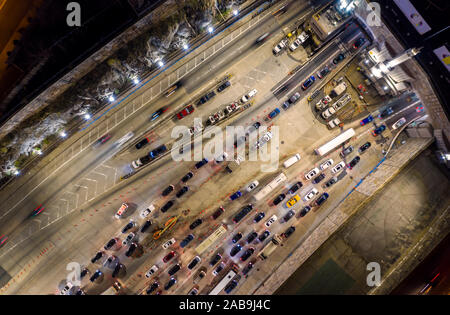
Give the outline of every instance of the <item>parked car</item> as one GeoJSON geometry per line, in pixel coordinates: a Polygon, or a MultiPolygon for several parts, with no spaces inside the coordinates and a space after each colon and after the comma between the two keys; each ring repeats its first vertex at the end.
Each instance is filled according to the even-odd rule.
{"type": "Polygon", "coordinates": [[[209,264],[211,267],[218,263],[222,258],[223,257],[219,254],[217,254],[210,260],[209,264]]]}
{"type": "Polygon", "coordinates": [[[285,50],[288,43],[288,40],[284,38],[273,48],[273,54],[276,56],[280,54],[285,50]]]}
{"type": "Polygon", "coordinates": [[[304,217],[311,209],[311,207],[310,206],[306,206],[301,209],[303,210],[301,210],[299,215],[301,216],[299,217],[304,217]]]}
{"type": "Polygon", "coordinates": [[[333,159],[329,159],[325,161],[321,164],[320,163],[319,169],[323,171],[324,170],[328,168],[334,163],[333,159]]]}
{"type": "Polygon", "coordinates": [[[406,123],[406,119],[403,117],[401,118],[392,125],[392,129],[395,130],[399,128],[405,124],[406,123]]]}
{"type": "Polygon", "coordinates": [[[199,218],[200,219],[196,219],[189,227],[190,230],[193,230],[194,229],[203,223],[203,220],[199,218]]]}
{"type": "Polygon", "coordinates": [[[157,265],[154,265],[146,272],[145,277],[148,278],[149,278],[156,273],[157,270],[159,269],[157,265]]]}
{"type": "Polygon", "coordinates": [[[315,81],[316,80],[314,76],[310,76],[301,86],[303,90],[305,90],[311,86],[315,81]]]}
{"type": "Polygon", "coordinates": [[[230,252],[230,256],[233,257],[240,251],[241,251],[242,248],[241,245],[238,244],[236,245],[232,248],[230,252]]]}
{"type": "Polygon", "coordinates": [[[291,105],[292,105],[299,101],[300,97],[300,93],[298,92],[294,93],[289,99],[290,100],[288,100],[291,105]]]}
{"type": "Polygon", "coordinates": [[[345,60],[345,55],[342,53],[341,52],[338,56],[333,59],[333,63],[336,64],[340,63],[344,58],[345,60]]]}
{"type": "MultiPolygon", "coordinates": [[[[216,267],[216,269],[212,271],[213,276],[217,276],[224,268],[225,267],[225,263],[223,262],[222,262],[216,267]]],[[[238,244],[237,246],[239,246],[238,244]]],[[[232,256],[234,256],[233,254],[232,256]]]]}
{"type": "Polygon", "coordinates": [[[140,216],[142,218],[146,218],[155,208],[156,207],[152,204],[149,205],[149,206],[141,211],[140,216]]]}
{"type": "Polygon", "coordinates": [[[137,225],[136,222],[132,221],[130,221],[130,222],[126,224],[122,230],[122,233],[125,233],[133,228],[137,225]]]}
{"type": "Polygon", "coordinates": [[[134,234],[136,233],[131,232],[131,234],[130,232],[124,240],[123,240],[122,244],[125,246],[129,245],[134,239],[136,235],[134,234]]]}
{"type": "Polygon", "coordinates": [[[349,146],[342,151],[341,150],[340,156],[343,158],[348,155],[352,152],[353,152],[353,146],[351,145],[349,146]]]}
{"type": "Polygon", "coordinates": [[[370,115],[369,116],[360,121],[360,125],[362,126],[368,123],[373,121],[373,117],[374,116],[370,115]]]}
{"type": "Polygon", "coordinates": [[[291,209],[291,211],[290,209],[284,217],[283,216],[283,221],[286,222],[290,220],[295,214],[295,210],[291,209]]]}
{"type": "Polygon", "coordinates": [[[212,215],[212,219],[214,219],[214,220],[218,218],[221,214],[225,212],[225,210],[222,206],[218,208],[212,215]]]}
{"type": "Polygon", "coordinates": [[[150,142],[148,138],[147,137],[143,139],[142,140],[135,144],[136,149],[140,149],[141,148],[150,142]]]}
{"type": "Polygon", "coordinates": [[[237,199],[242,196],[242,192],[241,194],[240,190],[237,191],[228,198],[232,201],[237,199]]]}
{"type": "Polygon", "coordinates": [[[180,180],[184,183],[185,183],[195,175],[191,172],[189,172],[180,180]]]}
{"type": "Polygon", "coordinates": [[[192,270],[201,260],[202,259],[198,256],[195,256],[192,261],[188,264],[187,268],[190,270],[192,270]]]}
{"type": "Polygon", "coordinates": [[[280,115],[280,110],[279,108],[275,108],[273,111],[268,114],[268,118],[271,119],[272,119],[278,115],[279,113],[280,115]]]}
{"type": "Polygon", "coordinates": [[[317,168],[315,168],[311,170],[305,175],[305,177],[308,181],[309,180],[313,177],[319,173],[319,169],[317,168]]]}
{"type": "Polygon", "coordinates": [[[197,106],[201,105],[205,103],[215,96],[216,95],[214,91],[211,91],[209,92],[202,97],[201,97],[197,103],[197,106]]]}
{"type": "Polygon", "coordinates": [[[254,230],[253,232],[249,233],[249,235],[247,237],[246,242],[249,244],[255,240],[258,235],[254,230]]]}
{"type": "Polygon", "coordinates": [[[252,247],[249,248],[241,255],[240,260],[244,262],[245,261],[254,253],[255,249],[252,247]]]}
{"type": "Polygon", "coordinates": [[[137,244],[135,243],[131,243],[131,244],[128,249],[125,253],[126,258],[127,257],[129,257],[133,254],[137,247],[137,244]]]}
{"type": "Polygon", "coordinates": [[[187,237],[180,242],[180,247],[183,248],[189,244],[194,238],[194,235],[193,234],[189,234],[187,237]]]}
{"type": "Polygon", "coordinates": [[[237,233],[233,236],[232,241],[233,243],[237,243],[242,237],[243,236],[242,233],[239,232],[237,233]]]}
{"type": "Polygon", "coordinates": [[[241,211],[238,214],[234,216],[233,221],[235,223],[237,223],[242,219],[253,209],[253,205],[251,204],[246,205],[248,206],[243,207],[241,211]]]}
{"type": "Polygon", "coordinates": [[[282,234],[283,237],[287,239],[287,238],[295,232],[295,228],[296,227],[292,226],[290,227],[283,233],[282,234]]]}
{"type": "Polygon", "coordinates": [[[320,174],[312,180],[313,185],[314,184],[317,184],[325,178],[325,174],[323,173],[320,174]]]}
{"type": "Polygon", "coordinates": [[[176,264],[168,270],[168,275],[171,276],[172,276],[181,269],[181,268],[180,264],[176,264]]]}
{"type": "Polygon", "coordinates": [[[259,213],[255,216],[253,221],[255,222],[253,223],[258,223],[260,221],[265,217],[265,213],[263,212],[261,212],[259,213]]]}
{"type": "Polygon", "coordinates": [[[232,280],[230,283],[225,286],[224,291],[228,294],[237,286],[238,282],[236,280],[232,280]]]}
{"type": "Polygon", "coordinates": [[[165,257],[164,255],[163,262],[166,263],[172,259],[174,256],[175,258],[176,253],[173,251],[169,252],[165,257]]]}
{"type": "Polygon", "coordinates": [[[317,189],[315,188],[312,189],[304,196],[303,200],[306,202],[312,199],[313,198],[319,193],[317,189]]]}
{"type": "Polygon", "coordinates": [[[164,287],[165,290],[169,290],[177,281],[176,279],[172,277],[164,287]]]}
{"type": "Polygon", "coordinates": [[[373,130],[372,131],[373,136],[377,136],[383,132],[386,128],[386,126],[384,125],[382,125],[378,127],[373,130]]]}
{"type": "Polygon", "coordinates": [[[249,192],[253,191],[259,184],[260,183],[256,180],[253,181],[249,184],[247,186],[246,191],[249,192]]]}
{"type": "Polygon", "coordinates": [[[219,93],[223,91],[229,87],[231,86],[231,82],[227,80],[228,81],[226,81],[219,85],[218,89],[217,87],[217,92],[219,92],[219,93]]]}
{"type": "Polygon", "coordinates": [[[203,166],[208,163],[208,160],[205,158],[203,158],[202,161],[199,162],[195,164],[195,168],[198,169],[202,167],[203,166]]]}
{"type": "Polygon", "coordinates": [[[282,105],[281,105],[284,110],[286,110],[290,107],[291,103],[290,105],[289,101],[285,101],[285,103],[284,101],[282,105]]]}
{"type": "Polygon", "coordinates": [[[324,192],[315,202],[316,205],[319,206],[321,205],[328,199],[329,195],[328,193],[324,192]]]}
{"type": "Polygon", "coordinates": [[[291,45],[290,44],[289,48],[291,52],[295,50],[302,44],[302,40],[301,38],[297,38],[297,39],[293,41],[291,45]]]}
{"type": "Polygon", "coordinates": [[[341,162],[334,166],[331,170],[331,171],[333,174],[337,173],[341,171],[345,168],[346,165],[344,161],[341,161],[341,162]]]}
{"type": "Polygon", "coordinates": [[[106,245],[104,247],[105,250],[108,250],[112,248],[119,240],[118,238],[113,238],[111,239],[110,239],[106,245]]]}
{"type": "Polygon", "coordinates": [[[90,277],[90,281],[93,282],[97,279],[103,274],[100,270],[96,270],[94,274],[90,277]]]}
{"type": "Polygon", "coordinates": [[[303,185],[302,182],[298,181],[297,183],[290,187],[290,189],[288,191],[289,194],[292,194],[299,190],[303,185]]]}
{"type": "Polygon", "coordinates": [[[264,232],[260,234],[258,238],[260,242],[263,242],[270,234],[271,233],[267,230],[264,231],[264,232]]]}
{"type": "Polygon", "coordinates": [[[97,252],[95,256],[91,259],[92,264],[93,263],[97,262],[100,258],[102,258],[105,253],[102,251],[98,251],[100,252],[97,252]]]}
{"type": "Polygon", "coordinates": [[[269,227],[278,219],[276,215],[272,215],[265,223],[264,225],[268,228],[269,227]]]}
{"type": "Polygon", "coordinates": [[[290,208],[297,203],[300,199],[301,198],[297,195],[295,195],[289,199],[286,204],[287,207],[290,208]]]}
{"type": "Polygon", "coordinates": [[[146,291],[147,294],[150,294],[156,290],[159,286],[159,282],[157,281],[156,281],[152,283],[146,291]]]}
{"type": "Polygon", "coordinates": [[[323,188],[328,188],[334,184],[338,181],[337,177],[335,177],[337,176],[333,177],[326,182],[325,183],[323,186],[323,188]]]}
{"type": "Polygon", "coordinates": [[[381,118],[385,118],[389,116],[395,112],[393,111],[392,107],[390,107],[386,109],[381,112],[378,116],[378,118],[383,119],[381,118]]]}
{"type": "Polygon", "coordinates": [[[354,42],[353,47],[355,50],[361,47],[365,42],[365,38],[361,37],[362,38],[359,38],[354,42]]]}
{"type": "Polygon", "coordinates": [[[160,210],[162,211],[160,212],[164,212],[163,213],[170,209],[174,204],[174,200],[169,200],[167,203],[162,206],[160,210]]]}
{"type": "Polygon", "coordinates": [[[317,72],[317,75],[319,79],[321,79],[327,75],[330,71],[329,67],[326,65],[323,69],[317,72]]]}
{"type": "Polygon", "coordinates": [[[180,120],[185,117],[193,113],[194,111],[195,110],[193,105],[188,105],[182,110],[176,114],[177,118],[180,120]]]}
{"type": "Polygon", "coordinates": [[[242,97],[240,101],[242,102],[240,103],[245,103],[247,102],[256,95],[258,91],[255,89],[254,89],[250,91],[242,97]]]}
{"type": "Polygon", "coordinates": [[[370,142],[366,142],[366,143],[359,147],[358,152],[361,153],[365,151],[369,148],[370,148],[371,144],[370,142]]]}
{"type": "Polygon", "coordinates": [[[160,146],[153,150],[149,152],[148,156],[154,159],[158,156],[166,151],[167,151],[167,147],[164,145],[160,145],[160,146]]]}
{"type": "Polygon", "coordinates": [[[126,212],[128,208],[129,207],[127,203],[123,203],[115,215],[116,220],[117,219],[120,219],[126,212]]]}
{"type": "Polygon", "coordinates": [[[161,195],[165,197],[166,196],[170,194],[174,189],[174,185],[170,185],[163,190],[161,195]]]}
{"type": "Polygon", "coordinates": [[[285,199],[286,195],[284,194],[280,194],[273,200],[273,204],[276,205],[278,205],[280,203],[285,199]]]}
{"type": "Polygon", "coordinates": [[[114,255],[110,255],[107,260],[105,260],[104,264],[103,262],[103,266],[107,268],[113,269],[118,265],[119,261],[118,257],[114,255]]]}
{"type": "Polygon", "coordinates": [[[152,225],[152,221],[151,220],[147,220],[142,226],[140,230],[141,234],[142,233],[146,232],[151,225],[152,225]]]}
{"type": "Polygon", "coordinates": [[[176,197],[179,198],[181,198],[189,189],[189,187],[188,186],[184,186],[176,193],[176,197]]]}
{"type": "Polygon", "coordinates": [[[355,165],[359,163],[360,159],[360,158],[361,157],[357,156],[353,158],[347,166],[350,169],[352,169],[355,165]]]}

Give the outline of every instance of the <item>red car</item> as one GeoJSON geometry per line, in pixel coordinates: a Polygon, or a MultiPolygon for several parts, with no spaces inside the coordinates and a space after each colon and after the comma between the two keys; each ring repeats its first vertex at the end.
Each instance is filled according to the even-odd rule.
{"type": "Polygon", "coordinates": [[[5,245],[8,239],[8,236],[4,235],[3,234],[0,238],[0,248],[4,245],[5,245]]]}
{"type": "Polygon", "coordinates": [[[190,114],[194,112],[194,108],[193,105],[188,105],[188,106],[178,113],[177,112],[177,117],[179,120],[190,114]]]}
{"type": "Polygon", "coordinates": [[[175,252],[173,251],[172,251],[166,255],[163,259],[163,262],[166,263],[169,261],[175,256],[175,252]]]}

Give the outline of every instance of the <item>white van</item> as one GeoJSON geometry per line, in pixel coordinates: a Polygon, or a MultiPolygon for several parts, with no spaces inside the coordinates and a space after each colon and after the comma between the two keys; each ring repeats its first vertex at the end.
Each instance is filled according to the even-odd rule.
{"type": "Polygon", "coordinates": [[[283,163],[283,166],[286,168],[288,168],[301,159],[301,157],[299,153],[296,154],[288,159],[283,163]]]}

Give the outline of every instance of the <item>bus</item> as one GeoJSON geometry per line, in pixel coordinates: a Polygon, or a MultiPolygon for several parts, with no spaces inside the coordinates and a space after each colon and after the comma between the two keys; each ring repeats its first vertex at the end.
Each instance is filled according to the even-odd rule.
{"type": "Polygon", "coordinates": [[[328,153],[348,140],[355,135],[355,131],[352,127],[339,135],[335,138],[316,149],[314,150],[316,154],[322,156],[328,153]]]}
{"type": "Polygon", "coordinates": [[[287,179],[286,175],[283,173],[281,173],[273,180],[257,193],[253,196],[255,200],[259,201],[260,200],[266,196],[273,190],[281,183],[287,179]]]}
{"type": "Polygon", "coordinates": [[[204,252],[215,242],[222,236],[226,233],[227,229],[222,225],[215,231],[206,239],[195,248],[195,251],[200,255],[204,252]]]}
{"type": "Polygon", "coordinates": [[[235,264],[234,263],[231,269],[219,283],[215,286],[213,290],[209,292],[209,295],[218,295],[238,273],[238,266],[235,264]]]}

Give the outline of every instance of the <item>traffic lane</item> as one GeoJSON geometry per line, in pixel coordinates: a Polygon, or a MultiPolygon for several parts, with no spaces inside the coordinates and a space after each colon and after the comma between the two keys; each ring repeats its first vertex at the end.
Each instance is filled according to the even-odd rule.
{"type": "Polygon", "coordinates": [[[382,123],[386,125],[390,130],[395,130],[392,128],[395,123],[402,118],[405,118],[407,123],[416,118],[422,116],[426,115],[426,112],[422,110],[418,109],[421,105],[421,101],[416,101],[402,108],[400,111],[396,111],[386,119],[382,120],[382,123]]]}

